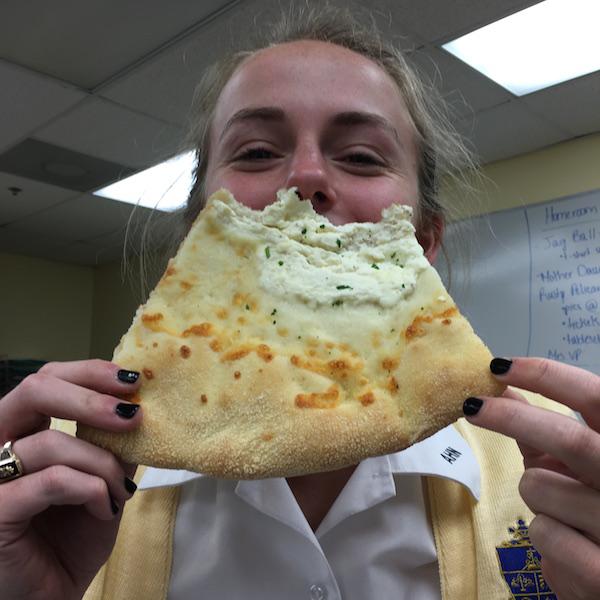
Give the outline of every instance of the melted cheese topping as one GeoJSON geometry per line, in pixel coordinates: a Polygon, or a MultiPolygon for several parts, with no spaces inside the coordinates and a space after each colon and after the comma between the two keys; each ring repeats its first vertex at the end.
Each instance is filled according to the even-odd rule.
{"type": "Polygon", "coordinates": [[[382,220],[377,223],[351,223],[336,227],[315,212],[309,200],[298,200],[295,190],[278,191],[278,200],[261,211],[254,211],[225,196],[214,204],[210,217],[221,232],[239,246],[241,253],[254,252],[261,266],[259,285],[274,297],[287,297],[291,294],[311,307],[368,304],[391,307],[413,294],[418,276],[429,264],[414,234],[415,230],[411,222],[412,207],[394,204],[382,211],[382,220]],[[260,247],[252,243],[257,237],[267,241],[260,247]]]}

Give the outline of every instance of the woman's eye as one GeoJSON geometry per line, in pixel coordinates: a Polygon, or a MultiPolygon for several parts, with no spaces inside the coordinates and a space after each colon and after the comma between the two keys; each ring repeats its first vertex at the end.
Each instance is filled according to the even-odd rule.
{"type": "Polygon", "coordinates": [[[381,160],[370,154],[357,152],[346,155],[343,159],[344,163],[345,162],[351,163],[352,165],[365,166],[382,166],[383,164],[381,160]]]}
{"type": "Polygon", "coordinates": [[[274,158],[275,154],[269,150],[265,148],[258,147],[256,148],[250,148],[237,155],[234,159],[240,161],[247,160],[262,160],[274,158]]]}

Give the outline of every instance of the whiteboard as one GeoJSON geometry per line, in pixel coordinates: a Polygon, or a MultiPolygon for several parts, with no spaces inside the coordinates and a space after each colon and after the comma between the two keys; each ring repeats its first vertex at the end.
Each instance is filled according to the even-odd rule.
{"type": "Polygon", "coordinates": [[[550,358],[590,370],[600,375],[600,189],[543,203],[503,211],[469,219],[449,226],[445,237],[451,268],[451,281],[445,260],[439,257],[435,265],[460,309],[495,356],[538,356],[550,358]],[[470,259],[465,261],[460,250],[467,244],[470,248],[470,259]]]}

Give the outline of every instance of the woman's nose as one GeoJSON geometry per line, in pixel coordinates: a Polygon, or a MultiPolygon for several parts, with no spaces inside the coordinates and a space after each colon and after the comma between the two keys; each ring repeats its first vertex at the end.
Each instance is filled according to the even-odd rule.
{"type": "Polygon", "coordinates": [[[296,187],[299,195],[302,199],[311,199],[316,212],[324,213],[331,209],[335,201],[335,193],[329,179],[326,160],[317,148],[301,148],[296,151],[292,159],[286,183],[286,188],[296,187]]]}

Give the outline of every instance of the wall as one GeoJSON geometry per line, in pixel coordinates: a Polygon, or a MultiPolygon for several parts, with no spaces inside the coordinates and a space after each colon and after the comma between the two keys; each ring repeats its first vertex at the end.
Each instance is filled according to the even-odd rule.
{"type": "MultiPolygon", "coordinates": [[[[470,216],[532,204],[582,192],[600,188],[600,134],[593,134],[555,145],[539,151],[486,165],[483,169],[484,184],[481,196],[482,202],[480,206],[466,206],[461,216],[470,216]]],[[[453,190],[446,190],[451,196],[453,190]]]]}
{"type": "MultiPolygon", "coordinates": [[[[130,276],[126,276],[122,271],[120,261],[94,268],[94,300],[92,316],[92,337],[90,349],[91,356],[109,360],[112,356],[113,350],[130,325],[136,309],[140,301],[140,297],[134,290],[134,284],[130,282],[130,276]]],[[[133,277],[138,276],[135,270],[133,277]]]]}
{"type": "Polygon", "coordinates": [[[89,357],[92,325],[93,283],[93,268],[70,265],[31,257],[0,253],[0,355],[7,355],[11,358],[20,358],[46,360],[75,360],[89,357]]]}

